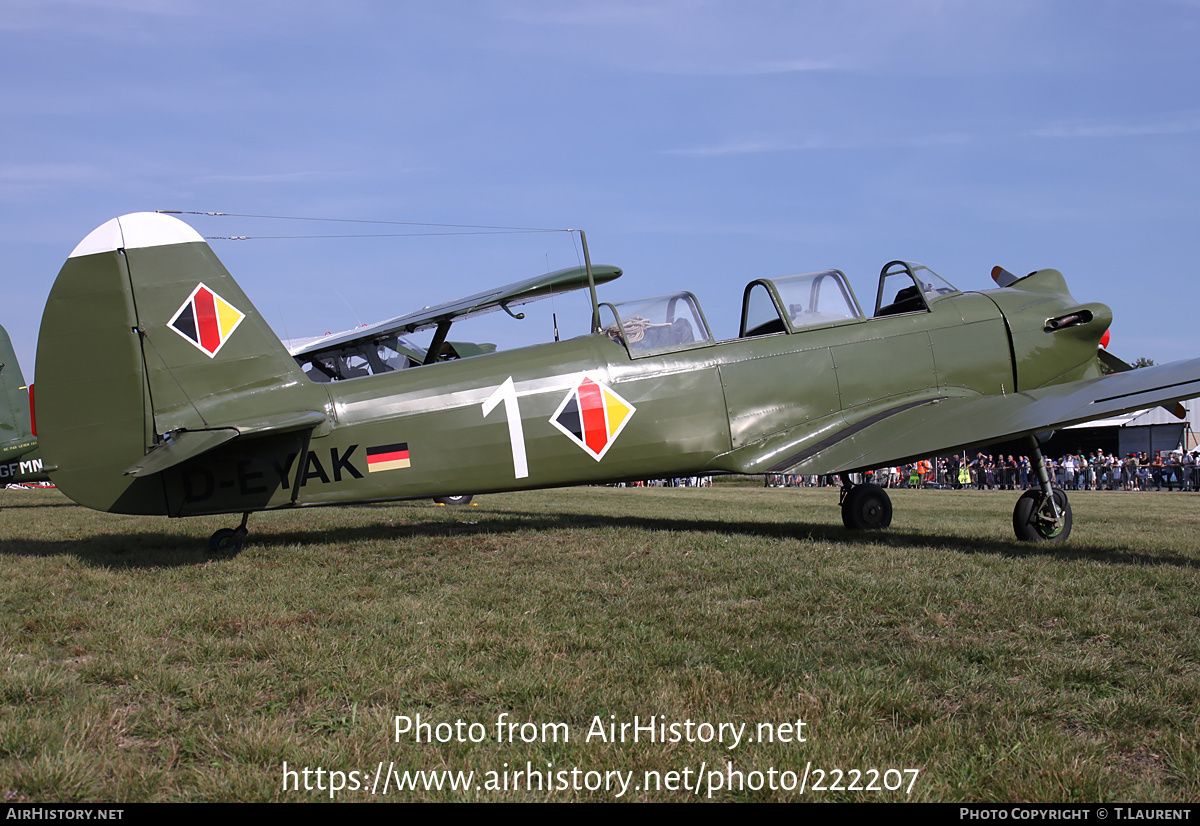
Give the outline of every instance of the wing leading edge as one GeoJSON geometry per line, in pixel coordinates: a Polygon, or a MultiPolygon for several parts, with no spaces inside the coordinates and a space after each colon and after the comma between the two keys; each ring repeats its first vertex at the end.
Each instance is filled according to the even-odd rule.
{"type": "Polygon", "coordinates": [[[870,469],[967,448],[989,444],[1200,396],[1200,358],[999,396],[960,397],[904,402],[858,421],[845,420],[844,426],[831,428],[820,442],[796,445],[796,450],[789,453],[783,443],[772,444],[770,472],[829,474],[870,469]]]}
{"type": "MultiPolygon", "coordinates": [[[[463,319],[520,305],[552,295],[581,289],[588,286],[586,268],[576,267],[556,271],[517,282],[345,332],[319,338],[291,350],[292,356],[301,356],[332,349],[352,342],[383,339],[387,336],[409,334],[436,326],[444,322],[463,319]]],[[[622,269],[609,265],[596,265],[592,267],[595,284],[599,285],[620,277],[622,269]]]]}

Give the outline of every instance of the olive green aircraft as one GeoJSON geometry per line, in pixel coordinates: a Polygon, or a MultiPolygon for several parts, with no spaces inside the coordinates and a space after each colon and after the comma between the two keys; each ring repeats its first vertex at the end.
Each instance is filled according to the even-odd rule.
{"type": "Polygon", "coordinates": [[[30,407],[31,398],[7,331],[0,327],[0,484],[44,482],[50,477],[44,472],[37,439],[33,432],[30,407]]]}
{"type": "Polygon", "coordinates": [[[210,548],[236,552],[244,543],[250,513],[272,509],[434,497],[463,501],[473,494],[689,475],[788,473],[838,475],[843,523],[851,529],[885,529],[893,511],[885,490],[853,479],[867,470],[1019,437],[1026,438],[1039,484],[1016,502],[1013,523],[1022,540],[1065,540],[1072,527],[1067,495],[1052,487],[1038,446],[1040,435],[1068,425],[1200,395],[1200,359],[1101,376],[1097,348],[1113,317],[1108,306],[1075,301],[1059,271],[1042,269],[1019,279],[996,267],[997,290],[962,292],[921,265],[895,260],[882,267],[872,310],[864,313],[844,273],[834,270],[751,280],[743,290],[740,330],[735,338],[715,340],[695,297],[689,291],[632,301],[598,302],[594,283],[619,276],[618,268],[585,266],[585,278],[558,275],[592,292],[591,333],[576,338],[461,358],[441,358],[450,327],[460,317],[521,304],[519,284],[412,314],[328,346],[354,346],[366,366],[371,349],[393,368],[311,378],[313,354],[290,354],[206,243],[190,226],[167,214],[137,213],[110,220],[79,242],[56,279],[43,316],[37,356],[37,418],[43,456],[54,483],[76,502],[102,511],[175,516],[242,513],[241,524],[213,534],[210,548]],[[437,328],[432,346],[398,370],[388,338],[423,327],[437,328]]]}

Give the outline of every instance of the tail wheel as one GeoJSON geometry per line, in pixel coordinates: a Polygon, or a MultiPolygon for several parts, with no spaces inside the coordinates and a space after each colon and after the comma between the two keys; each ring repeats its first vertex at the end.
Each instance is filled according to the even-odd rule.
{"type": "Polygon", "coordinates": [[[886,492],[876,484],[862,484],[853,486],[845,495],[841,505],[843,521],[846,528],[854,530],[881,530],[890,526],[892,519],[892,505],[886,492]]]}
{"type": "Polygon", "coordinates": [[[473,500],[473,495],[465,494],[437,497],[432,498],[434,502],[441,505],[449,505],[460,506],[469,504],[473,500]]]}
{"type": "Polygon", "coordinates": [[[1059,489],[1053,489],[1053,502],[1039,489],[1035,488],[1024,493],[1018,500],[1013,513],[1014,530],[1018,539],[1025,541],[1048,541],[1061,542],[1066,540],[1070,533],[1072,525],[1072,512],[1066,493],[1059,489]]]}
{"type": "Polygon", "coordinates": [[[218,557],[234,557],[243,549],[248,530],[244,527],[239,527],[234,529],[226,528],[217,531],[210,537],[208,548],[210,555],[218,557]]]}

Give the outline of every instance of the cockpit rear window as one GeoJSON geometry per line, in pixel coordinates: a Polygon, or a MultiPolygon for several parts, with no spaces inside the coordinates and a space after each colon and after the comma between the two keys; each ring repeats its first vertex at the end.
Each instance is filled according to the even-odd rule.
{"type": "Polygon", "coordinates": [[[635,357],[648,354],[666,352],[713,344],[713,339],[695,297],[688,291],[673,294],[601,305],[603,334],[626,345],[631,355],[635,357]]]}

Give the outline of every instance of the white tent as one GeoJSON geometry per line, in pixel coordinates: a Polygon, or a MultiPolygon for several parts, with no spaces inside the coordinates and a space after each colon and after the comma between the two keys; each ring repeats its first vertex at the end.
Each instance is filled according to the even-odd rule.
{"type": "Polygon", "coordinates": [[[1182,402],[1186,412],[1185,418],[1181,420],[1160,407],[1139,411],[1073,426],[1069,429],[1119,427],[1120,453],[1139,452],[1153,453],[1161,451],[1181,449],[1189,451],[1197,447],[1198,441],[1196,430],[1200,422],[1200,398],[1182,402]]]}

